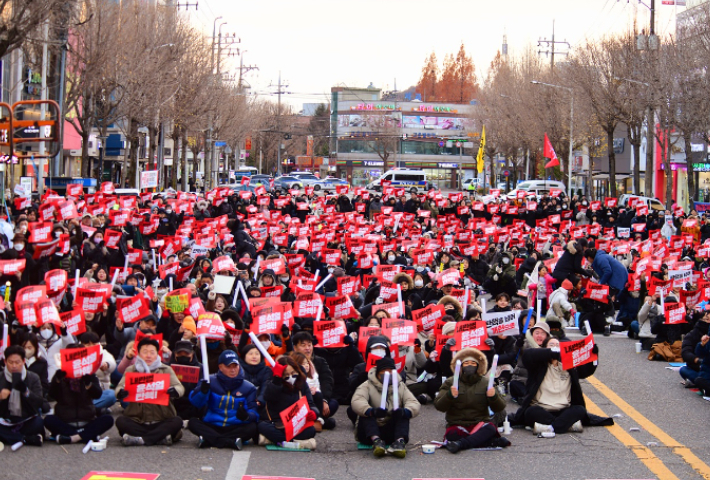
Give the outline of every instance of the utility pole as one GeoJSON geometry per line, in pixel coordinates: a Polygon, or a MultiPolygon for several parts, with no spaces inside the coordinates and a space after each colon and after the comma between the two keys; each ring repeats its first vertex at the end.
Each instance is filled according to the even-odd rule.
{"type": "Polygon", "coordinates": [[[259,70],[258,66],[253,65],[243,66],[243,58],[246,51],[242,51],[240,57],[240,63],[237,90],[239,94],[242,94],[243,74],[249,71],[254,70],[259,70]]]}
{"type": "MultiPolygon", "coordinates": [[[[213,115],[211,111],[208,116],[208,125],[207,136],[205,144],[205,153],[203,163],[204,166],[203,179],[204,190],[206,191],[211,188],[212,176],[212,154],[214,149],[212,136],[213,132],[213,115]]],[[[223,17],[221,16],[215,18],[213,24],[213,30],[211,50],[210,73],[211,82],[214,82],[215,54],[215,44],[217,31],[216,22],[223,17]]]]}
{"type": "Polygon", "coordinates": [[[279,70],[279,76],[277,88],[278,104],[277,102],[276,130],[279,134],[277,148],[277,174],[281,175],[282,171],[281,156],[281,145],[280,126],[281,104],[281,95],[287,93],[281,89],[289,86],[286,84],[282,84],[281,77],[281,73],[279,70]]]}
{"type": "Polygon", "coordinates": [[[551,40],[547,40],[546,38],[538,40],[538,47],[545,46],[548,50],[538,50],[538,54],[544,53],[546,56],[549,55],[551,59],[551,70],[554,71],[555,55],[568,55],[569,52],[560,52],[555,50],[556,44],[566,45],[568,49],[571,48],[570,44],[566,41],[555,41],[555,21],[553,20],[552,36],[551,40]]]}

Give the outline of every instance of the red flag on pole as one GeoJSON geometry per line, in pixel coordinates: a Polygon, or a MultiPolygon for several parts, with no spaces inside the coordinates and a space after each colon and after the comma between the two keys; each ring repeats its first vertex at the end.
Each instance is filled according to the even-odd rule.
{"type": "Polygon", "coordinates": [[[550,168],[561,165],[560,164],[559,160],[552,146],[546,133],[545,132],[544,139],[544,149],[543,156],[551,160],[546,164],[544,168],[550,168]]]}

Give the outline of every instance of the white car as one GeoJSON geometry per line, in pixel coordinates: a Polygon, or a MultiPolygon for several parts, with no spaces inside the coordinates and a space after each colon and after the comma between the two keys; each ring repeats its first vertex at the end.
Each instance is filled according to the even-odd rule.
{"type": "Polygon", "coordinates": [[[311,173],[307,172],[291,172],[290,176],[298,178],[302,185],[307,186],[316,185],[321,179],[311,173]]]}

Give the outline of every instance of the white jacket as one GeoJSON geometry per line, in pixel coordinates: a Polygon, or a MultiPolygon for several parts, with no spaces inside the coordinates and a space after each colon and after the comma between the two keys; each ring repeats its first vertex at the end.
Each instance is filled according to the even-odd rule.
{"type": "Polygon", "coordinates": [[[650,303],[644,302],[641,308],[638,313],[639,333],[639,338],[656,338],[651,332],[651,322],[648,314],[652,312],[658,315],[662,314],[660,306],[654,302],[650,303]]]}
{"type": "Polygon", "coordinates": [[[117,366],[116,361],[112,354],[105,349],[102,349],[102,360],[101,365],[107,363],[109,368],[105,371],[99,369],[96,373],[103,390],[109,390],[111,382],[110,377],[111,373],[115,370],[117,366]]]}
{"type": "Polygon", "coordinates": [[[575,307],[569,302],[568,298],[569,292],[562,287],[561,287],[552,292],[548,301],[549,308],[546,316],[552,314],[558,316],[561,320],[563,316],[563,312],[569,312],[575,307]],[[556,313],[555,308],[556,306],[558,310],[556,313]]]}

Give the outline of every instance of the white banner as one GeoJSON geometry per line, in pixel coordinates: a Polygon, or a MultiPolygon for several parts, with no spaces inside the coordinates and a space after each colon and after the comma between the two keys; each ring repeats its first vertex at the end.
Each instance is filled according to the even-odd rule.
{"type": "Polygon", "coordinates": [[[149,171],[145,171],[141,172],[140,188],[143,189],[154,188],[158,188],[158,170],[153,170],[149,171]]]}
{"type": "Polygon", "coordinates": [[[504,312],[486,313],[482,314],[482,318],[486,323],[488,336],[491,337],[499,335],[512,336],[520,334],[518,320],[521,310],[516,310],[514,311],[504,312]]]}

